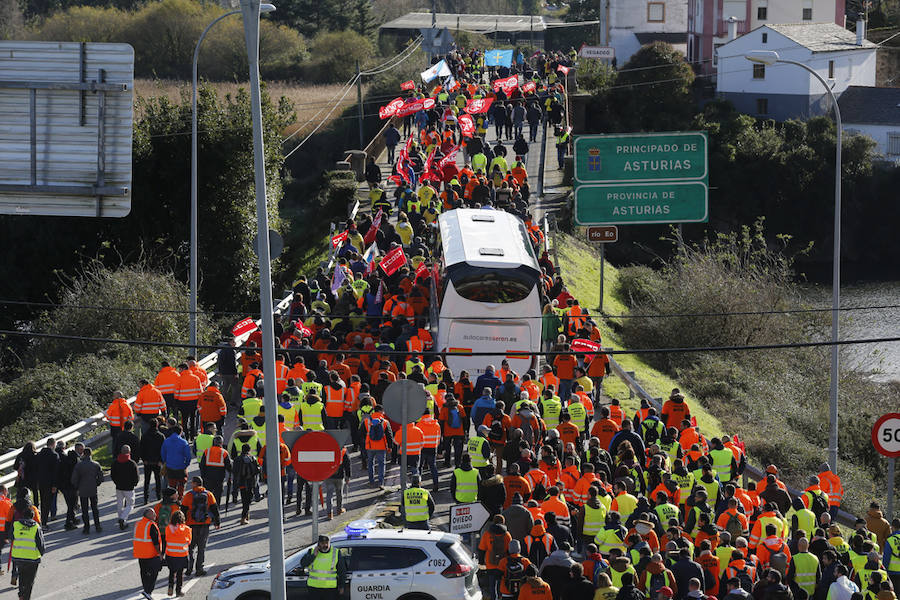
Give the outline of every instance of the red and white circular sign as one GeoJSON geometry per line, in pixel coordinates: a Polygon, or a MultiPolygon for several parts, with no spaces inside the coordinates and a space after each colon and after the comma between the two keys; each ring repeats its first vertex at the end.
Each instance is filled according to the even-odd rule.
{"type": "Polygon", "coordinates": [[[342,453],[338,442],[330,434],[320,431],[310,431],[301,436],[293,445],[291,451],[291,462],[298,476],[306,481],[317,482],[323,481],[333,475],[338,469],[341,463],[342,453]]]}
{"type": "Polygon", "coordinates": [[[887,413],[879,418],[874,425],[872,429],[871,436],[873,444],[879,453],[889,458],[895,458],[900,457],[900,413],[887,413]]]}

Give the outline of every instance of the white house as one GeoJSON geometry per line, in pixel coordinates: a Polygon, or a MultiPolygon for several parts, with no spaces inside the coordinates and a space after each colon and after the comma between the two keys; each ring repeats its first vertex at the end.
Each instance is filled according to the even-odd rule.
{"type": "Polygon", "coordinates": [[[614,47],[617,64],[621,67],[644,45],[657,41],[667,42],[683,53],[687,52],[687,2],[683,0],[608,0],[607,8],[609,16],[607,30],[608,45],[614,47]]]}
{"type": "Polygon", "coordinates": [[[827,96],[820,82],[796,65],[778,63],[770,66],[748,62],[745,55],[758,50],[777,52],[781,59],[799,62],[811,67],[829,83],[837,97],[850,86],[875,86],[876,45],[864,39],[864,23],[858,24],[856,34],[833,23],[810,23],[805,24],[778,24],[764,25],[719,47],[718,56],[717,92],[719,96],[732,101],[739,111],[758,116],[782,120],[820,115],[829,110],[827,96]]]}
{"type": "Polygon", "coordinates": [[[844,128],[847,133],[855,133],[870,136],[876,143],[876,151],[888,161],[900,163],[900,88],[886,88],[851,86],[838,98],[844,128]]]}

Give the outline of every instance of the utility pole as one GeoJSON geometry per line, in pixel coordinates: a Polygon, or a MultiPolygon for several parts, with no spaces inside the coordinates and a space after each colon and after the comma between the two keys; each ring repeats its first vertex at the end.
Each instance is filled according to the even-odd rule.
{"type": "Polygon", "coordinates": [[[365,147],[364,132],[364,119],[361,80],[361,72],[358,58],[356,61],[357,75],[356,81],[358,105],[358,117],[359,139],[359,146],[361,150],[365,147]]]}

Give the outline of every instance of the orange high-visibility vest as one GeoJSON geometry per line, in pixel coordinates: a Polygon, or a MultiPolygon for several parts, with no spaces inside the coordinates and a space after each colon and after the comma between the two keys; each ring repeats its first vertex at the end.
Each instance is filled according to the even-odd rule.
{"type": "Polygon", "coordinates": [[[228,455],[227,451],[221,447],[212,446],[204,451],[204,455],[206,458],[206,467],[225,467],[225,459],[228,455]]]}
{"type": "Polygon", "coordinates": [[[179,375],[176,369],[170,366],[171,367],[165,367],[160,370],[155,379],[154,384],[162,394],[174,394],[179,379],[179,375]]]}
{"type": "Polygon", "coordinates": [[[180,375],[175,391],[175,399],[179,401],[198,401],[203,390],[200,378],[195,374],[189,370],[185,370],[180,375]]]}
{"type": "Polygon", "coordinates": [[[436,449],[440,443],[441,431],[440,424],[432,417],[424,417],[418,422],[417,427],[422,431],[423,437],[423,447],[425,448],[436,449]]]}
{"type": "Polygon", "coordinates": [[[409,436],[407,443],[407,453],[411,456],[419,456],[424,443],[424,436],[422,430],[416,426],[411,424],[403,427],[397,431],[395,443],[398,449],[402,449],[402,443],[404,435],[408,432],[409,436]]]}
{"type": "Polygon", "coordinates": [[[139,414],[154,415],[161,413],[165,413],[166,407],[162,394],[153,384],[147,384],[141,388],[137,395],[133,408],[135,412],[139,414]]]}
{"type": "Polygon", "coordinates": [[[325,408],[327,416],[337,418],[343,416],[344,406],[345,388],[343,387],[335,388],[330,384],[324,387],[326,399],[325,408]]]}
{"type": "Polygon", "coordinates": [[[176,526],[171,524],[166,527],[165,532],[166,548],[165,552],[166,556],[179,557],[187,557],[192,534],[190,527],[183,524],[176,526]]]}
{"type": "Polygon", "coordinates": [[[136,524],[133,540],[133,554],[134,558],[143,559],[153,558],[159,555],[159,548],[152,540],[150,533],[155,527],[157,534],[159,540],[159,529],[157,524],[152,520],[142,517],[140,521],[136,524]]]}
{"type": "Polygon", "coordinates": [[[352,382],[345,388],[344,397],[344,412],[356,412],[359,408],[359,396],[361,388],[361,382],[352,382]]]}
{"type": "Polygon", "coordinates": [[[120,428],[124,425],[125,421],[129,420],[133,417],[133,413],[130,406],[129,406],[124,398],[116,398],[109,407],[106,412],[106,417],[109,422],[110,426],[120,428]]]}

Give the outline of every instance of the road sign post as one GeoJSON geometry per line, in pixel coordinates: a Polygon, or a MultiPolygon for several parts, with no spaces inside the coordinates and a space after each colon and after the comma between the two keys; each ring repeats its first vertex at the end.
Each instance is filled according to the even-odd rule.
{"type": "MultiPolygon", "coordinates": [[[[334,474],[340,466],[342,458],[341,448],[337,440],[329,434],[323,431],[308,431],[295,440],[291,447],[291,463],[299,478],[311,482],[312,512],[312,543],[316,543],[318,536],[319,496],[320,482],[334,474]]],[[[298,488],[298,499],[301,492],[298,488]]],[[[274,493],[270,488],[269,493],[274,493]]]]}
{"type": "Polygon", "coordinates": [[[588,241],[600,244],[600,287],[599,306],[598,310],[603,313],[604,293],[605,259],[605,244],[608,243],[616,242],[618,238],[618,228],[615,226],[597,226],[597,227],[588,227],[587,232],[588,241]]]}
{"type": "Polygon", "coordinates": [[[580,225],[703,222],[708,221],[708,187],[707,138],[705,132],[676,132],[670,133],[578,136],[575,141],[575,221],[580,225]]]}
{"type": "Polygon", "coordinates": [[[584,45],[579,49],[578,54],[579,58],[600,59],[611,61],[615,58],[615,51],[614,47],[598,46],[590,46],[584,45]]]}
{"type": "Polygon", "coordinates": [[[401,482],[400,489],[401,493],[406,489],[408,457],[406,425],[415,422],[422,416],[427,405],[425,397],[427,393],[422,384],[406,379],[392,382],[385,391],[383,398],[383,403],[386,415],[392,420],[400,424],[402,436],[401,451],[401,482]]]}
{"type": "Polygon", "coordinates": [[[480,530],[490,517],[490,513],[481,502],[476,502],[472,503],[467,503],[451,505],[449,510],[450,520],[450,533],[455,534],[472,533],[480,530]]]}
{"type": "Polygon", "coordinates": [[[887,413],[880,417],[873,426],[871,434],[872,443],[877,451],[888,459],[887,484],[887,504],[886,517],[889,522],[893,517],[893,503],[895,460],[900,454],[900,413],[887,413]]]}

